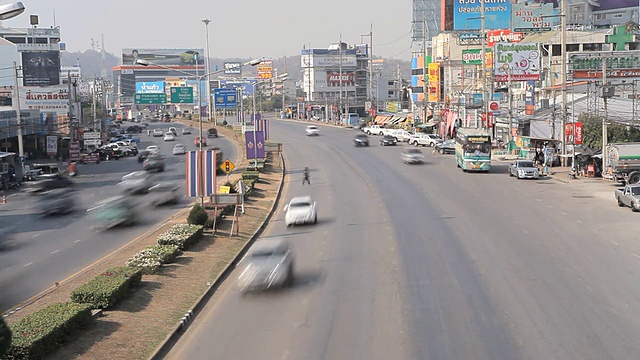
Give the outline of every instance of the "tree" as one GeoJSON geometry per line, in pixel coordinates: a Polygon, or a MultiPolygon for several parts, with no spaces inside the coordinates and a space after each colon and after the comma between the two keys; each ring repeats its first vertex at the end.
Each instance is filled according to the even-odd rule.
{"type": "MultiPolygon", "coordinates": [[[[598,116],[587,114],[581,114],[579,119],[583,124],[583,144],[594,149],[602,149],[602,116],[598,116]]],[[[607,127],[607,143],[615,143],[638,142],[640,141],[640,129],[626,125],[614,124],[609,124],[607,127]]]]}
{"type": "Polygon", "coordinates": [[[0,357],[1,357],[6,354],[9,349],[11,345],[11,336],[12,336],[10,328],[7,325],[2,317],[0,317],[0,357]]]}

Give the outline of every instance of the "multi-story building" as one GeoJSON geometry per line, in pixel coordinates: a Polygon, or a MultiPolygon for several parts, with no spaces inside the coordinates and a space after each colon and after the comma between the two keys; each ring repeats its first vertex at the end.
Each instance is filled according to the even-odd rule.
{"type": "Polygon", "coordinates": [[[638,13],[639,3],[635,0],[567,0],[568,4],[568,17],[567,22],[569,26],[584,27],[608,27],[625,24],[632,22],[638,23],[638,13]]]}
{"type": "Polygon", "coordinates": [[[369,90],[370,86],[369,69],[369,56],[368,45],[360,45],[350,46],[345,43],[333,44],[326,49],[302,49],[301,64],[303,72],[303,79],[302,90],[305,94],[304,99],[307,111],[312,111],[313,105],[326,106],[330,105],[342,109],[342,113],[351,112],[357,112],[364,116],[365,102],[370,99],[369,90]]]}

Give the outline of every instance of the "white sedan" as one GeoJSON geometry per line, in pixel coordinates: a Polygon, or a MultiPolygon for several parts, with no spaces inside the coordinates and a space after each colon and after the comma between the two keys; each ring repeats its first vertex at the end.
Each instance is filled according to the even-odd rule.
{"type": "Polygon", "coordinates": [[[310,196],[304,196],[302,197],[296,197],[292,198],[288,205],[285,206],[285,222],[288,228],[289,227],[296,224],[317,223],[317,217],[316,202],[312,200],[310,196]]]}
{"type": "Polygon", "coordinates": [[[309,136],[318,136],[319,134],[319,130],[317,126],[313,125],[308,125],[305,130],[306,135],[309,136]]]}
{"type": "Polygon", "coordinates": [[[143,193],[147,193],[152,186],[154,185],[150,174],[146,171],[137,171],[124,175],[121,182],[116,185],[121,188],[124,193],[133,194],[143,193]]]}
{"type": "Polygon", "coordinates": [[[175,136],[173,132],[169,131],[164,134],[164,141],[173,141],[175,140],[175,136]]]}
{"type": "Polygon", "coordinates": [[[186,150],[185,145],[179,143],[174,145],[172,152],[173,155],[182,155],[186,153],[186,150]]]}
{"type": "Polygon", "coordinates": [[[153,136],[155,137],[159,137],[163,136],[164,133],[163,132],[161,129],[154,129],[152,133],[153,136]]]}

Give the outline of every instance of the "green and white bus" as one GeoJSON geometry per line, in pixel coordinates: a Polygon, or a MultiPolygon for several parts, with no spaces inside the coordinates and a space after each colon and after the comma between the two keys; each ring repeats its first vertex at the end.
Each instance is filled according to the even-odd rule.
{"type": "Polygon", "coordinates": [[[457,165],[465,171],[478,171],[489,172],[491,164],[491,136],[489,132],[485,130],[473,128],[459,128],[456,133],[455,143],[455,153],[457,165]]]}

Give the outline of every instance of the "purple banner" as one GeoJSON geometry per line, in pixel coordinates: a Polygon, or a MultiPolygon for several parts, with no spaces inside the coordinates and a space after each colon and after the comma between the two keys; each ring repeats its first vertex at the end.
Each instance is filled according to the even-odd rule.
{"type": "Polygon", "coordinates": [[[260,158],[265,159],[265,147],[264,132],[260,131],[253,132],[245,132],[245,140],[246,158],[250,159],[260,158]]]}

